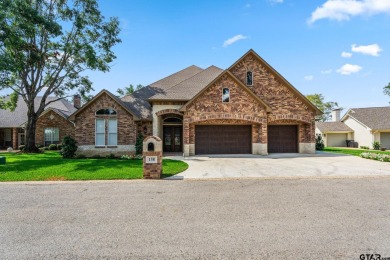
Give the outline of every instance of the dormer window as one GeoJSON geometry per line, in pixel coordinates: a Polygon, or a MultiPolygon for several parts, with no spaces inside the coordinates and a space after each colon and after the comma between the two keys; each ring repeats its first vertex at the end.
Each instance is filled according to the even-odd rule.
{"type": "Polygon", "coordinates": [[[246,78],[246,85],[248,86],[252,86],[253,84],[253,72],[251,71],[247,71],[246,78]]]}
{"type": "Polygon", "coordinates": [[[223,88],[222,93],[222,101],[223,103],[227,103],[230,102],[230,92],[229,88],[223,88]]]}

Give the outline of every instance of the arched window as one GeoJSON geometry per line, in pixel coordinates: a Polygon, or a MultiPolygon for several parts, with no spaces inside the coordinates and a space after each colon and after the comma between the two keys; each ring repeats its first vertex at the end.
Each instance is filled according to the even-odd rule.
{"type": "Polygon", "coordinates": [[[227,103],[230,102],[230,92],[229,88],[223,88],[222,93],[222,101],[223,103],[227,103]]]}
{"type": "Polygon", "coordinates": [[[115,110],[111,109],[101,109],[97,111],[96,114],[97,115],[115,115],[118,113],[115,110]]]}
{"type": "Polygon", "coordinates": [[[181,123],[182,121],[182,119],[175,117],[170,117],[165,119],[164,118],[164,123],[181,123]]]}
{"type": "Polygon", "coordinates": [[[246,85],[248,86],[252,86],[253,84],[253,72],[251,71],[247,71],[246,80],[246,85]]]}

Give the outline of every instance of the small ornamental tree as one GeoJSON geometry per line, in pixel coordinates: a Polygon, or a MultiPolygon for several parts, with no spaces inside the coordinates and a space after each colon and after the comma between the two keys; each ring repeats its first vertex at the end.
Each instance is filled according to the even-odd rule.
{"type": "Polygon", "coordinates": [[[78,148],[76,140],[69,136],[65,136],[62,143],[62,147],[60,153],[61,154],[63,158],[73,158],[78,148]]]}
{"type": "Polygon", "coordinates": [[[144,138],[141,132],[138,132],[138,133],[135,146],[136,148],[136,153],[137,155],[142,154],[143,150],[143,140],[144,138]]]}
{"type": "Polygon", "coordinates": [[[318,134],[316,136],[316,150],[323,150],[324,148],[324,142],[322,138],[322,135],[318,134]]]}

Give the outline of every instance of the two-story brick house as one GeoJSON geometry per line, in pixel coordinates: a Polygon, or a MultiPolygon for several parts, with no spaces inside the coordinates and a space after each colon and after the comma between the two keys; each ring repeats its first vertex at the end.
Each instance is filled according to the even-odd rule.
{"type": "Polygon", "coordinates": [[[315,116],[322,113],[284,78],[255,52],[251,49],[225,71],[214,66],[204,69],[195,66],[191,66],[145,87],[120,99],[105,89],[69,117],[75,124],[75,136],[79,146],[79,152],[87,155],[112,153],[117,154],[134,152],[137,133],[159,136],[163,141],[164,152],[181,152],[186,155],[211,154],[264,154],[281,152],[302,153],[315,153],[315,116]]]}

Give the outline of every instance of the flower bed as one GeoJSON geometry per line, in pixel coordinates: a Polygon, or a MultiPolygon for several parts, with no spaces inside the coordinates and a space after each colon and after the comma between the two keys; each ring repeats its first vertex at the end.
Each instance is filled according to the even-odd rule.
{"type": "Polygon", "coordinates": [[[368,152],[364,152],[363,154],[362,152],[360,156],[363,158],[376,160],[384,162],[390,162],[390,155],[386,154],[374,153],[368,152]]]}

